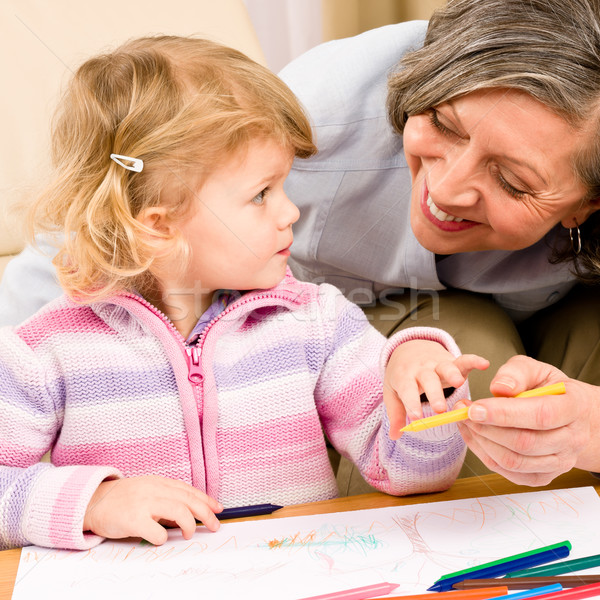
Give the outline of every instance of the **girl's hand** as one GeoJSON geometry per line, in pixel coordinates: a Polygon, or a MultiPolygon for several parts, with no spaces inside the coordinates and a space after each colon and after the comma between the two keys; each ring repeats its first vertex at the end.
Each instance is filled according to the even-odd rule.
{"type": "Polygon", "coordinates": [[[155,475],[149,475],[121,479],[107,480],[101,483],[89,503],[84,517],[83,530],[108,538],[141,537],[155,545],[161,545],[168,539],[167,530],[159,523],[181,527],[184,539],[190,539],[195,532],[197,519],[213,532],[219,528],[219,522],[215,514],[223,510],[223,506],[217,501],[185,482],[155,475]]]}
{"type": "Polygon", "coordinates": [[[411,420],[422,418],[420,395],[425,394],[433,410],[437,413],[445,412],[447,406],[443,387],[461,387],[472,369],[484,370],[489,366],[489,361],[479,356],[471,354],[460,355],[457,359],[439,343],[426,340],[412,340],[399,345],[391,356],[386,369],[384,381],[384,400],[390,423],[390,439],[397,439],[400,435],[400,429],[406,425],[407,414],[411,420]]]}
{"type": "Polygon", "coordinates": [[[461,434],[468,446],[488,468],[502,475],[514,483],[535,486],[546,485],[559,475],[574,467],[594,471],[600,471],[600,388],[569,378],[557,368],[525,356],[515,356],[499,369],[490,386],[492,393],[499,397],[481,399],[473,404],[467,400],[464,404],[470,406],[469,419],[459,424],[461,434]],[[513,398],[520,392],[562,381],[566,383],[566,394],[524,398],[513,398]]]}

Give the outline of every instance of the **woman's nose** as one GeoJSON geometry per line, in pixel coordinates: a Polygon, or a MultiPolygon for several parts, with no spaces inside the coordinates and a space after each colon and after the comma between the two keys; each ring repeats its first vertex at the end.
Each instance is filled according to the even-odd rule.
{"type": "Polygon", "coordinates": [[[427,177],[429,190],[434,200],[443,201],[448,205],[463,206],[470,206],[476,203],[481,195],[478,184],[479,178],[479,172],[476,161],[468,149],[456,147],[449,150],[443,155],[437,158],[432,162],[427,177]]]}

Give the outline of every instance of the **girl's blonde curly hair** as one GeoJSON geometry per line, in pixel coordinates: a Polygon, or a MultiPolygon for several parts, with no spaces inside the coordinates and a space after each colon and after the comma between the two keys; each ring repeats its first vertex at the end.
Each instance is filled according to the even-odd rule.
{"type": "MultiPolygon", "coordinates": [[[[308,119],[292,92],[276,75],[238,51],[204,39],[164,36],[132,40],[110,53],[87,60],[75,73],[57,111],[52,134],[55,177],[31,209],[28,222],[30,239],[40,232],[61,233],[58,253],[54,261],[64,291],[79,302],[93,302],[124,290],[146,291],[155,285],[152,269],[157,244],[166,242],[135,219],[144,208],[167,203],[172,216],[181,217],[190,206],[194,191],[220,162],[258,136],[277,140],[303,159],[316,152],[308,119]],[[144,169],[137,174],[111,161],[111,153],[143,159],[144,169]]],[[[186,243],[180,238],[171,239],[172,251],[180,254],[182,267],[190,259],[186,243]]]]}

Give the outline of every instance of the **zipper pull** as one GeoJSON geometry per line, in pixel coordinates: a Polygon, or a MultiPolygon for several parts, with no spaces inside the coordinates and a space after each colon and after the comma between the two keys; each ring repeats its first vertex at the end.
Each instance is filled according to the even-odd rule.
{"type": "Polygon", "coordinates": [[[188,368],[188,377],[189,381],[195,384],[201,383],[204,377],[203,376],[200,365],[200,353],[196,346],[191,347],[187,347],[186,349],[188,368]]]}

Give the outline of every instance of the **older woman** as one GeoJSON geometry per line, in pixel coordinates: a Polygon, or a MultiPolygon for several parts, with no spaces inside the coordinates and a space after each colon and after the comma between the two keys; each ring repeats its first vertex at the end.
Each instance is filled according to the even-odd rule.
{"type": "MultiPolygon", "coordinates": [[[[473,398],[490,397],[489,384],[496,371],[511,356],[527,352],[564,368],[569,375],[599,385],[600,360],[596,295],[588,289],[573,289],[577,273],[591,280],[600,260],[597,238],[600,183],[600,8],[590,0],[452,0],[429,20],[389,26],[315,48],[293,62],[280,74],[306,106],[313,120],[319,153],[309,160],[297,160],[287,183],[288,194],[300,206],[301,218],[296,226],[292,268],[301,279],[335,282],[354,302],[372,304],[365,310],[384,334],[414,324],[438,325],[454,335],[462,350],[491,358],[488,376],[470,375],[473,398]]],[[[470,422],[462,430],[472,449],[486,465],[518,482],[541,484],[573,466],[594,467],[576,462],[589,445],[589,419],[595,415],[572,384],[566,397],[535,399],[519,405],[523,415],[508,402],[490,401],[490,428],[470,422]]],[[[537,378],[539,363],[524,361],[510,384],[503,387],[496,376],[492,392],[506,396],[547,381],[537,378]]],[[[511,374],[515,363],[500,373],[511,374]]]]}

